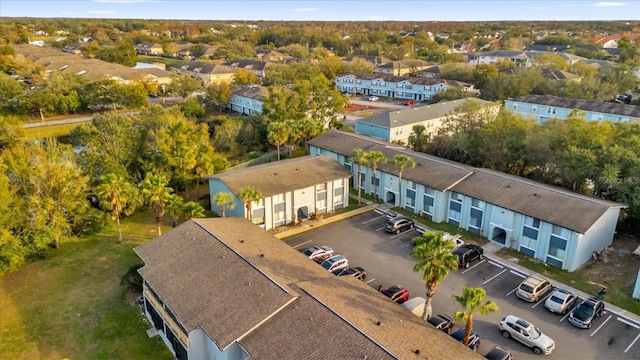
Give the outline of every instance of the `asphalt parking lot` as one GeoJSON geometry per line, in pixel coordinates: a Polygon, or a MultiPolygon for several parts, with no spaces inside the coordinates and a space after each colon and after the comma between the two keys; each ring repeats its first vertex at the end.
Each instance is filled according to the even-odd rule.
{"type": "MultiPolygon", "coordinates": [[[[526,275],[487,253],[484,259],[473,263],[470,268],[452,272],[438,288],[433,301],[433,314],[444,313],[452,316],[460,308],[450,296],[461,294],[462,285],[485,288],[488,299],[494,300],[500,307],[500,313],[484,316],[474,315],[474,329],[481,337],[479,353],[486,354],[496,343],[511,350],[517,359],[530,359],[539,358],[530,349],[513,340],[503,338],[496,326],[502,317],[512,314],[528,320],[556,342],[555,350],[547,357],[559,359],[640,359],[640,323],[607,309],[602,317],[596,320],[591,329],[578,329],[569,323],[566,315],[552,314],[543,305],[550,291],[538,303],[528,303],[516,297],[515,290],[526,275]]],[[[366,283],[375,288],[400,284],[409,290],[411,297],[425,297],[424,284],[419,273],[412,272],[416,261],[408,255],[413,247],[412,239],[422,233],[418,228],[406,231],[398,235],[386,233],[384,227],[389,217],[382,212],[370,211],[365,213],[286,238],[282,240],[301,252],[313,245],[327,245],[332,247],[336,253],[348,257],[351,266],[362,266],[367,272],[366,283]]],[[[454,330],[464,326],[457,321],[454,330]]]]}

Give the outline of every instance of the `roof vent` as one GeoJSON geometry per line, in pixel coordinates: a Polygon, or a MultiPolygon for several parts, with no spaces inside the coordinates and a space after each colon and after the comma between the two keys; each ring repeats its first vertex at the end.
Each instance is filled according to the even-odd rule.
{"type": "Polygon", "coordinates": [[[382,325],[381,321],[377,321],[376,324],[377,326],[381,326],[382,325]]]}
{"type": "Polygon", "coordinates": [[[415,349],[413,352],[417,355],[421,354],[420,353],[420,350],[419,349],[415,349]]]}
{"type": "Polygon", "coordinates": [[[260,254],[259,256],[263,258],[264,256],[264,254],[260,254]]]}
{"type": "Polygon", "coordinates": [[[240,244],[241,243],[244,243],[244,239],[239,239],[240,244]]]}

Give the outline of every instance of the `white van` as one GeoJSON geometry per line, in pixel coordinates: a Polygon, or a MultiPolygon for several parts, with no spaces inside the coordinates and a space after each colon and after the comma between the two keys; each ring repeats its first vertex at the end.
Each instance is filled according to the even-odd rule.
{"type": "Polygon", "coordinates": [[[424,298],[420,297],[414,297],[401,304],[401,306],[402,306],[409,310],[416,315],[420,317],[422,317],[426,300],[424,298]]]}

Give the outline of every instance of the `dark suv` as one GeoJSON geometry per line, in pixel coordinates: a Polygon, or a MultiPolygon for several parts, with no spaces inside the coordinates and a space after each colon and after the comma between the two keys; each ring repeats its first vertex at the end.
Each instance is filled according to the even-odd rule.
{"type": "Polygon", "coordinates": [[[568,319],[571,324],[577,327],[582,328],[591,328],[593,321],[603,315],[605,308],[604,303],[600,300],[594,297],[591,297],[586,299],[575,308],[570,314],[568,319]]]}
{"type": "Polygon", "coordinates": [[[482,260],[484,256],[483,253],[483,248],[479,246],[470,244],[466,244],[461,246],[456,250],[452,253],[458,256],[459,262],[459,267],[464,268],[469,268],[471,262],[477,259],[482,260]]]}
{"type": "Polygon", "coordinates": [[[397,217],[388,221],[386,225],[385,230],[390,233],[394,233],[399,234],[406,230],[413,229],[415,225],[413,220],[406,217],[397,217]]]}

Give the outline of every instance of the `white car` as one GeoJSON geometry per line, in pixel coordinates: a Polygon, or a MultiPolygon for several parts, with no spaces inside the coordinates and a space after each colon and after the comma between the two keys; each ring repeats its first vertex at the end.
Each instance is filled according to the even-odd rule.
{"type": "Polygon", "coordinates": [[[549,296],[545,302],[545,306],[549,311],[560,314],[564,314],[571,308],[574,306],[578,298],[577,294],[575,292],[562,288],[558,288],[549,296]]]}
{"type": "Polygon", "coordinates": [[[330,257],[334,255],[334,251],[331,247],[327,246],[311,246],[302,253],[310,259],[314,260],[315,262],[320,263],[330,257]]]}
{"type": "Polygon", "coordinates": [[[448,240],[454,242],[455,246],[455,249],[457,249],[461,247],[461,246],[465,244],[465,242],[461,239],[461,235],[460,234],[452,235],[448,233],[444,233],[443,238],[443,240],[448,240]]]}
{"type": "Polygon", "coordinates": [[[549,355],[555,349],[555,343],[551,338],[544,334],[536,327],[527,321],[512,315],[508,315],[501,320],[499,324],[499,328],[504,338],[512,338],[531,348],[535,354],[539,355],[542,354],[549,355]]]}
{"type": "Polygon", "coordinates": [[[346,269],[349,265],[349,263],[347,258],[341,255],[336,255],[324,260],[321,264],[321,266],[331,272],[341,269],[346,269]]]}
{"type": "Polygon", "coordinates": [[[373,95],[369,97],[369,101],[375,101],[379,100],[379,97],[375,96],[374,97],[373,95]]]}

